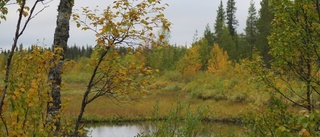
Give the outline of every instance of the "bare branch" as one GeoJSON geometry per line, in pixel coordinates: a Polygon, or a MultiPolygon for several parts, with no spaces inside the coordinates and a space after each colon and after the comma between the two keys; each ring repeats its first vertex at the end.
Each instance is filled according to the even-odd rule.
{"type": "MultiPolygon", "coordinates": [[[[30,20],[31,20],[33,16],[32,16],[36,6],[37,6],[37,5],[39,1],[37,0],[36,0],[32,8],[31,9],[30,13],[27,20],[26,21],[21,31],[18,36],[19,37],[22,35],[28,24],[30,20]]],[[[22,13],[24,8],[21,8],[21,13],[22,13]]]]}

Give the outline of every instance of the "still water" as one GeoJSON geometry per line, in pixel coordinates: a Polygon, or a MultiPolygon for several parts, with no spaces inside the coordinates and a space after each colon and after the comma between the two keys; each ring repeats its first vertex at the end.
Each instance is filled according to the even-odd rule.
{"type": "MultiPolygon", "coordinates": [[[[114,124],[110,124],[88,125],[86,129],[89,130],[88,136],[91,137],[133,137],[138,135],[139,134],[149,134],[153,131],[155,131],[155,123],[149,122],[140,122],[138,123],[130,123],[114,124]]],[[[228,136],[233,135],[237,136],[241,135],[243,128],[240,126],[230,124],[218,123],[212,123],[208,124],[204,124],[209,130],[210,128],[210,135],[208,136],[212,136],[213,133],[218,136],[228,136]]]]}
{"type": "Polygon", "coordinates": [[[95,137],[133,137],[143,133],[145,134],[149,134],[150,133],[154,130],[154,125],[153,127],[151,123],[143,122],[145,123],[127,123],[117,124],[112,125],[110,124],[106,124],[100,125],[102,124],[96,125],[88,125],[91,127],[87,128],[89,131],[88,136],[95,137]]]}

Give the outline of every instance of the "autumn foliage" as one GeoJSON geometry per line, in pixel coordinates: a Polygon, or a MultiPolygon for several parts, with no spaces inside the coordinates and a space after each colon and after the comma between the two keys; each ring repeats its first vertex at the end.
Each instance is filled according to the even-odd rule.
{"type": "Polygon", "coordinates": [[[211,58],[209,61],[208,66],[208,72],[215,73],[215,72],[224,71],[231,65],[230,61],[228,60],[228,56],[227,52],[223,51],[223,49],[222,49],[216,44],[215,44],[212,49],[210,54],[211,58]]]}
{"type": "MultiPolygon", "coordinates": [[[[50,59],[55,55],[51,51],[43,49],[34,45],[30,54],[26,51],[21,51],[15,54],[13,61],[12,68],[12,72],[10,75],[11,79],[8,86],[9,86],[3,109],[3,114],[1,118],[6,120],[4,125],[10,136],[49,136],[50,132],[49,128],[44,128],[51,126],[46,124],[46,105],[51,99],[48,95],[50,89],[48,84],[47,73],[49,69],[53,64],[54,62],[50,63],[50,59]]],[[[0,135],[2,136],[6,136],[6,132],[1,132],[0,135]]]]}
{"type": "MultiPolygon", "coordinates": [[[[170,45],[166,36],[162,32],[158,37],[154,33],[154,28],[159,27],[163,30],[169,32],[171,23],[165,18],[163,12],[168,4],[162,4],[161,0],[125,1],[116,1],[101,12],[97,10],[86,7],[82,9],[83,16],[77,13],[71,16],[76,23],[77,27],[85,31],[89,30],[94,32],[96,37],[96,45],[87,52],[78,52],[85,55],[68,56],[75,60],[65,63],[63,76],[65,85],[71,83],[75,85],[81,84],[85,88],[81,89],[82,101],[79,105],[79,114],[75,123],[69,119],[63,123],[58,135],[65,136],[78,136],[86,134],[81,122],[87,106],[99,99],[112,99],[126,101],[137,101],[150,95],[179,93],[193,101],[202,102],[225,102],[238,105],[248,105],[253,113],[247,120],[249,134],[253,136],[290,136],[299,134],[303,136],[320,135],[318,130],[320,118],[318,108],[320,94],[319,89],[319,62],[320,58],[319,51],[319,18],[320,13],[319,4],[308,1],[294,1],[286,0],[282,1],[270,0],[268,5],[272,7],[272,11],[275,16],[272,23],[271,34],[268,38],[269,42],[263,45],[270,44],[268,58],[264,57],[268,53],[262,53],[262,58],[255,48],[261,48],[253,37],[235,34],[233,26],[231,30],[226,28],[222,19],[215,33],[211,33],[209,25],[204,37],[196,40],[189,46],[170,45]],[[298,113],[290,113],[298,109],[303,109],[298,113]],[[270,60],[269,55],[273,57],[271,62],[265,62],[270,60]]],[[[47,108],[52,105],[53,98],[51,97],[50,80],[47,75],[51,67],[57,64],[62,57],[58,55],[64,50],[60,48],[53,49],[53,51],[35,46],[28,50],[19,50],[13,53],[12,63],[8,77],[0,83],[0,94],[4,93],[4,104],[0,112],[0,136],[53,136],[57,127],[48,121],[47,108]]],[[[7,69],[5,65],[7,54],[0,54],[0,70],[7,69]]],[[[5,19],[7,9],[0,6],[0,19],[5,19]]],[[[53,121],[64,118],[59,111],[53,121]]],[[[28,7],[20,15],[27,16],[28,7]]],[[[264,41],[268,37],[264,37],[256,41],[264,41]]],[[[257,32],[253,32],[262,35],[262,31],[257,32]]],[[[62,103],[62,108],[66,105],[62,103]]],[[[110,111],[107,107],[105,111],[110,111]]]]}
{"type": "Polygon", "coordinates": [[[188,52],[184,55],[182,59],[178,62],[177,66],[180,71],[184,74],[187,75],[191,75],[195,74],[200,71],[202,66],[201,61],[199,50],[200,46],[194,46],[190,48],[189,48],[188,52]]]}

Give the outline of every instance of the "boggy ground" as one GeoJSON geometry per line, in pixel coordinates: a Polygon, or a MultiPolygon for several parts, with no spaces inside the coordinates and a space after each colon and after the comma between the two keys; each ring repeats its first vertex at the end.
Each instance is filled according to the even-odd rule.
{"type": "MultiPolygon", "coordinates": [[[[132,121],[137,120],[139,121],[156,119],[163,118],[168,115],[169,112],[178,105],[179,102],[183,101],[186,105],[190,105],[190,110],[195,110],[201,106],[208,106],[209,112],[208,119],[213,120],[230,120],[237,119],[241,117],[249,111],[250,107],[249,103],[241,102],[234,102],[224,99],[219,100],[211,99],[201,99],[193,97],[190,94],[183,91],[162,90],[156,89],[152,89],[146,97],[135,101],[123,101],[114,99],[107,96],[102,97],[97,99],[87,106],[85,112],[84,121],[88,122],[92,121],[96,122],[117,121],[132,121]],[[158,105],[157,118],[154,117],[155,109],[158,105]]],[[[63,114],[73,117],[77,116],[80,110],[83,93],[85,90],[85,84],[70,83],[66,86],[62,92],[62,99],[64,102],[66,107],[65,108],[63,114]]]]}

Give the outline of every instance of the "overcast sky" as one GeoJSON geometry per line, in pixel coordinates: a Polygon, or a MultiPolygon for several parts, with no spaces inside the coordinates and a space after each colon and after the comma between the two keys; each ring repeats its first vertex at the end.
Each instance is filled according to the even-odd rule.
{"type": "MultiPolygon", "coordinates": [[[[208,23],[212,30],[216,16],[216,12],[220,2],[220,0],[164,0],[162,1],[169,4],[165,12],[165,15],[173,25],[171,27],[171,36],[170,43],[180,45],[190,45],[193,40],[193,37],[197,29],[200,38],[203,34],[204,28],[208,23]]],[[[45,6],[49,6],[32,20],[24,33],[19,40],[18,44],[23,43],[24,46],[28,46],[36,44],[42,46],[50,46],[53,42],[53,36],[56,23],[57,7],[59,0],[54,0],[45,6]]],[[[4,48],[8,49],[12,44],[18,15],[17,6],[9,6],[9,13],[6,21],[1,20],[0,29],[0,48],[4,48]]],[[[73,45],[75,44],[80,46],[87,45],[95,45],[95,36],[93,32],[87,31],[82,31],[76,27],[74,22],[71,22],[69,45],[73,45]]],[[[236,5],[237,9],[236,13],[236,17],[239,22],[237,29],[238,32],[243,32],[248,14],[248,8],[250,4],[250,0],[236,0],[236,5]]],[[[75,4],[74,9],[81,9],[79,8],[88,6],[94,8],[97,4],[100,7],[105,7],[112,2],[109,0],[75,0],[75,4]]],[[[253,0],[255,3],[257,11],[260,9],[260,0],[253,0]]],[[[44,7],[41,3],[37,9],[39,10],[44,7]]],[[[227,0],[223,0],[225,9],[227,0]]]]}

